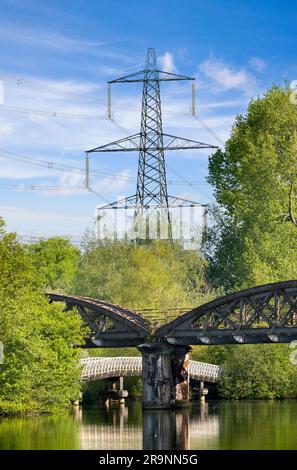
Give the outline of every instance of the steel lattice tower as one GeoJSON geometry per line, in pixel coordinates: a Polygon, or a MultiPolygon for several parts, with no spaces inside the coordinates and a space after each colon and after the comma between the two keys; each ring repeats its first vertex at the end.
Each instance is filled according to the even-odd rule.
{"type": "Polygon", "coordinates": [[[136,202],[142,206],[148,206],[154,203],[168,208],[168,200],[163,138],[159,74],[154,49],[149,49],[148,52],[143,86],[142,101],[140,149],[139,155],[137,185],[136,196],[136,202]]]}
{"type": "Polygon", "coordinates": [[[187,207],[200,204],[173,196],[168,196],[167,189],[165,159],[164,150],[206,149],[217,148],[216,146],[163,133],[160,91],[160,81],[196,80],[194,78],[158,70],[155,52],[153,48],[148,48],[145,69],[140,71],[108,82],[109,89],[108,100],[108,114],[111,119],[110,96],[110,85],[116,83],[143,82],[141,118],[140,133],[130,136],[108,144],[86,151],[87,159],[91,153],[100,152],[139,151],[139,155],[136,194],[125,199],[105,206],[100,209],[134,208],[134,225],[138,225],[140,220],[147,221],[152,211],[158,211],[159,218],[166,219],[169,227],[168,234],[171,239],[170,207],[187,207]]]}

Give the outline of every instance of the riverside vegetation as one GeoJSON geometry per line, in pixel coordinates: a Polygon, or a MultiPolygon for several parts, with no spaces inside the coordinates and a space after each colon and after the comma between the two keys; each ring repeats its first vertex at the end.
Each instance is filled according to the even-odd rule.
{"type": "MultiPolygon", "coordinates": [[[[46,290],[79,294],[104,299],[136,309],[154,308],[158,309],[187,308],[201,304],[225,293],[263,283],[297,278],[297,216],[294,211],[296,174],[297,108],[289,101],[290,90],[287,86],[271,88],[265,95],[251,102],[245,116],[238,116],[224,150],[218,150],[209,158],[209,182],[213,185],[216,203],[212,208],[214,223],[204,240],[202,253],[185,251],[177,244],[153,241],[140,245],[117,241],[98,242],[90,236],[85,237],[81,250],[73,247],[67,238],[55,237],[28,245],[20,244],[16,234],[7,233],[2,220],[0,232],[0,339],[4,345],[5,361],[0,366],[0,414],[27,412],[40,413],[62,409],[78,398],[80,393],[80,371],[77,364],[86,332],[79,315],[75,311],[63,312],[63,306],[48,303],[44,294],[46,290]]],[[[219,386],[220,397],[237,399],[297,398],[297,368],[289,364],[290,351],[288,345],[244,345],[232,346],[194,347],[192,359],[221,364],[226,372],[219,386]]],[[[92,354],[109,355],[125,355],[139,354],[135,348],[124,350],[92,350],[92,354]]],[[[130,378],[129,389],[135,394],[139,393],[139,381],[130,378]]],[[[93,384],[84,391],[86,399],[94,397],[93,384]]]]}

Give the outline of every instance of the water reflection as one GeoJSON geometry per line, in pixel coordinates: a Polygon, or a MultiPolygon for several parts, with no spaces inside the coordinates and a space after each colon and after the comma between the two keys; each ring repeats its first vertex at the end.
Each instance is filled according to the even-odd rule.
{"type": "Polygon", "coordinates": [[[172,449],[183,450],[190,450],[192,441],[198,438],[199,442],[199,448],[205,448],[214,447],[218,440],[219,434],[219,420],[217,415],[208,416],[208,404],[204,404],[198,408],[190,409],[185,409],[174,411],[163,410],[157,411],[150,411],[148,410],[143,412],[143,448],[147,450],[168,450],[172,449]]]}
{"type": "Polygon", "coordinates": [[[119,449],[144,449],[148,450],[177,449],[183,450],[196,449],[297,449],[297,435],[295,426],[297,411],[297,401],[271,402],[210,402],[203,405],[192,404],[190,409],[154,411],[150,410],[142,411],[140,403],[119,406],[113,405],[108,408],[101,406],[89,408],[78,408],[61,416],[51,416],[12,418],[0,418],[0,449],[100,449],[104,450],[119,449]]]}
{"type": "Polygon", "coordinates": [[[81,424],[80,430],[81,444],[81,449],[87,450],[90,449],[107,449],[111,450],[134,449],[142,449],[142,426],[141,407],[137,406],[128,407],[123,405],[92,409],[87,409],[81,408],[77,410],[76,417],[81,424]]]}

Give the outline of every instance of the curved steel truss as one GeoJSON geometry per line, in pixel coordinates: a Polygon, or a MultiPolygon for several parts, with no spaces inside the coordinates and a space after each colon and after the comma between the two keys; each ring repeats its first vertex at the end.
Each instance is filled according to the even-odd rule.
{"type": "MultiPolygon", "coordinates": [[[[287,343],[297,339],[297,280],[288,281],[264,285],[248,289],[219,298],[198,307],[186,313],[169,323],[159,328],[156,332],[156,340],[175,345],[249,344],[258,343],[287,343]]],[[[150,326],[140,314],[116,305],[103,301],[86,297],[55,294],[47,294],[52,301],[64,301],[68,309],[76,307],[84,320],[91,330],[91,340],[87,342],[87,347],[116,347],[137,346],[144,342],[150,335],[150,326]]]]}
{"type": "Polygon", "coordinates": [[[160,328],[157,332],[157,337],[171,344],[188,345],[234,344],[255,343],[287,343],[297,339],[297,280],[292,280],[259,286],[231,294],[217,299],[191,310],[175,320],[160,328]]]}
{"type": "Polygon", "coordinates": [[[51,293],[47,294],[51,301],[55,301],[65,302],[67,309],[77,308],[85,323],[91,328],[91,337],[87,342],[86,347],[117,347],[136,346],[145,340],[149,336],[148,324],[141,315],[135,312],[113,304],[103,301],[86,297],[65,295],[51,293]]]}

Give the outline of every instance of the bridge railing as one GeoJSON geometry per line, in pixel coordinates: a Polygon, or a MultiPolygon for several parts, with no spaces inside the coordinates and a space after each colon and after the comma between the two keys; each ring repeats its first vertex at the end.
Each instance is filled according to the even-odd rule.
{"type": "Polygon", "coordinates": [[[190,376],[192,379],[203,380],[210,382],[218,382],[220,378],[221,374],[221,367],[217,365],[195,361],[189,361],[189,372],[190,376]]]}
{"type": "Polygon", "coordinates": [[[87,358],[81,359],[81,365],[83,366],[82,373],[82,380],[90,380],[98,378],[118,377],[119,375],[128,376],[140,376],[142,372],[142,357],[93,357],[91,358],[87,358]]]}
{"type": "MultiPolygon", "coordinates": [[[[80,362],[82,366],[82,379],[83,381],[100,379],[123,376],[140,376],[142,372],[142,357],[90,357],[88,358],[83,358],[80,362]]],[[[218,382],[220,378],[221,372],[220,366],[196,361],[189,361],[189,371],[190,377],[196,380],[211,382],[218,382]]]]}

